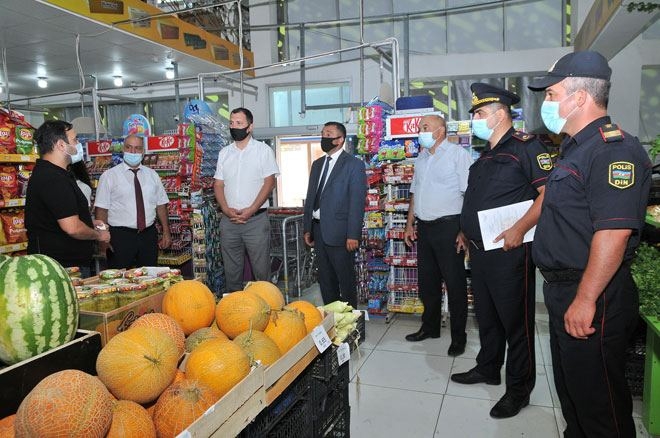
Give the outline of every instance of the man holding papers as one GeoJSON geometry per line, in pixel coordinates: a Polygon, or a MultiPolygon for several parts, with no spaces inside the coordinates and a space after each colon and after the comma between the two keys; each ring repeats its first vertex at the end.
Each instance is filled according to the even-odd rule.
{"type": "Polygon", "coordinates": [[[529,403],[529,396],[535,384],[534,312],[535,300],[535,270],[531,258],[531,243],[523,243],[524,236],[538,221],[545,182],[553,164],[543,144],[532,136],[513,129],[510,106],[520,102],[518,96],[506,90],[482,83],[474,83],[471,87],[472,92],[473,134],[487,142],[483,154],[471,167],[461,215],[461,228],[469,241],[472,281],[481,347],[474,369],[451,376],[452,381],[464,384],[486,383],[497,386],[501,382],[500,370],[504,362],[505,350],[508,343],[506,358],[506,392],[490,411],[492,418],[506,418],[514,416],[529,403]],[[477,212],[519,203],[533,199],[531,206],[513,223],[498,233],[493,241],[504,241],[501,249],[485,250],[477,212]]]}

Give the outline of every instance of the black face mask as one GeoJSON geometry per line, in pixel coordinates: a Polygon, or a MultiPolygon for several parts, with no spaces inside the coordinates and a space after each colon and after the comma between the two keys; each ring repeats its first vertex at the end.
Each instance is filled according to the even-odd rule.
{"type": "Polygon", "coordinates": [[[321,140],[321,147],[323,151],[323,152],[327,153],[333,149],[337,147],[337,145],[333,144],[333,141],[341,137],[330,138],[328,137],[322,137],[321,140]]]}
{"type": "Polygon", "coordinates": [[[236,141],[241,141],[245,139],[248,135],[247,128],[230,128],[230,134],[233,140],[236,141]]]}

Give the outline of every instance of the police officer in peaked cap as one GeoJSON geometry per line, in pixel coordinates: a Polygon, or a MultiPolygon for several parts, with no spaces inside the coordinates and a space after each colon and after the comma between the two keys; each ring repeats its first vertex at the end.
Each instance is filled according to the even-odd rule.
{"type": "Polygon", "coordinates": [[[625,375],[625,349],[638,318],[638,294],[630,272],[630,262],[639,243],[651,181],[651,161],[637,139],[611,122],[607,112],[611,71],[606,59],[596,51],[580,51],[566,55],[554,63],[546,75],[531,82],[529,89],[546,92],[540,115],[551,132],[566,134],[558,161],[547,182],[541,216],[535,233],[533,257],[545,279],[544,296],[549,315],[551,349],[555,384],[566,423],[565,437],[634,437],[636,433],[632,417],[632,402],[625,375]]]}
{"type": "Polygon", "coordinates": [[[488,142],[481,156],[471,167],[461,215],[461,228],[469,244],[473,292],[481,346],[474,369],[450,376],[453,381],[464,384],[484,383],[498,386],[501,380],[500,373],[506,353],[505,393],[489,412],[492,418],[506,418],[514,416],[529,403],[529,396],[534,386],[536,377],[534,335],[535,295],[535,269],[531,259],[531,243],[523,243],[524,235],[535,225],[539,216],[545,181],[552,167],[550,156],[541,142],[533,136],[513,129],[510,106],[520,102],[518,96],[506,90],[483,83],[475,83],[471,85],[472,92],[473,134],[488,142]],[[501,248],[485,250],[477,213],[479,211],[517,203],[532,200],[531,206],[521,218],[509,228],[502,230],[495,240],[501,244],[501,248]]]}

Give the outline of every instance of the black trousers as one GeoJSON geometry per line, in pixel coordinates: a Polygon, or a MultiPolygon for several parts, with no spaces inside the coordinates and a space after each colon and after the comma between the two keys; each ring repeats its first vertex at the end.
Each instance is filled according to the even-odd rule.
{"type": "Polygon", "coordinates": [[[478,372],[492,378],[498,377],[504,361],[506,346],[506,382],[507,390],[523,397],[531,392],[535,384],[536,373],[534,333],[535,303],[535,269],[531,257],[531,243],[506,252],[501,249],[483,251],[482,246],[470,245],[472,283],[481,348],[476,359],[478,372]]]}
{"type": "Polygon", "coordinates": [[[625,438],[637,436],[632,416],[632,401],[625,375],[626,348],[638,319],[638,294],[628,266],[624,265],[617,272],[596,303],[596,312],[592,324],[597,331],[586,340],[573,338],[564,330],[564,314],[575,297],[578,282],[545,283],[544,296],[550,319],[550,339],[555,385],[567,427],[564,433],[565,438],[610,437],[625,438]]]}
{"type": "Polygon", "coordinates": [[[464,252],[456,254],[455,240],[459,231],[460,216],[448,220],[429,222],[418,221],[417,228],[417,254],[419,295],[424,307],[422,318],[422,330],[433,335],[440,335],[442,303],[442,280],[446,282],[451,326],[451,338],[453,342],[466,343],[467,295],[466,275],[464,261],[464,252]]]}
{"type": "Polygon", "coordinates": [[[346,301],[352,306],[357,309],[357,298],[354,253],[347,251],[345,245],[339,246],[331,246],[323,243],[321,228],[319,223],[314,221],[312,225],[312,231],[314,238],[314,248],[318,262],[318,279],[324,304],[328,304],[337,300],[346,301]]]}
{"type": "Polygon", "coordinates": [[[138,233],[136,230],[120,227],[110,227],[111,241],[112,251],[108,250],[108,267],[116,269],[146,266],[156,266],[158,255],[158,239],[156,227],[153,225],[138,233]]]}

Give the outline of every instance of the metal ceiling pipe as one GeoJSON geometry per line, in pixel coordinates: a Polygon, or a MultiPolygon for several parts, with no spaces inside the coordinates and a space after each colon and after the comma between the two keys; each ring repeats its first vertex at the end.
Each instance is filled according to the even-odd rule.
{"type": "MultiPolygon", "coordinates": [[[[300,94],[301,96],[301,109],[299,113],[303,118],[306,113],[306,88],[305,81],[306,83],[305,70],[305,61],[303,60],[300,64],[300,86],[301,90],[300,94]]],[[[300,37],[299,35],[300,53],[302,59],[305,55],[305,33],[304,26],[302,23],[300,26],[300,37]]]]}
{"type": "MultiPolygon", "coordinates": [[[[364,81],[365,75],[364,68],[364,48],[360,48],[359,54],[360,56],[360,102],[364,103],[364,81]]],[[[359,19],[360,39],[360,43],[364,45],[364,0],[360,0],[359,7],[359,19]]]]}

